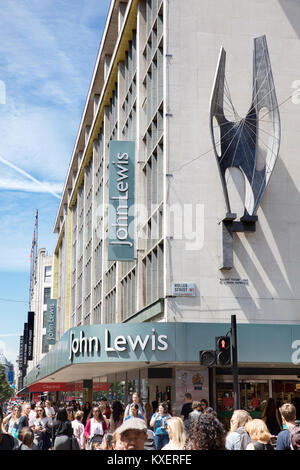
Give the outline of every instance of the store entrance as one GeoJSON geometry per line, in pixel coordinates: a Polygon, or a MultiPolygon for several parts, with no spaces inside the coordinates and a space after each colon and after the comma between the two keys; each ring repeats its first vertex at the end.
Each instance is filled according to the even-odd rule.
{"type": "MultiPolygon", "coordinates": [[[[261,418],[262,412],[266,404],[269,397],[269,384],[267,380],[261,381],[250,381],[244,380],[239,382],[240,408],[249,412],[253,418],[261,418]]],[[[217,393],[217,413],[219,418],[223,418],[227,424],[231,417],[234,409],[234,401],[233,386],[232,382],[218,382],[216,387],[217,393]]]]}
{"type": "Polygon", "coordinates": [[[288,381],[274,380],[272,385],[272,395],[275,400],[276,406],[278,408],[284,403],[293,403],[296,408],[297,420],[300,420],[300,385],[299,381],[288,381]]]}
{"type": "MultiPolygon", "coordinates": [[[[239,385],[240,408],[248,411],[253,418],[261,418],[265,407],[269,398],[274,398],[278,410],[283,403],[292,403],[296,406],[297,419],[300,419],[300,381],[295,378],[267,376],[263,377],[255,377],[239,376],[239,385]]],[[[228,430],[230,427],[230,419],[234,410],[234,402],[233,385],[232,380],[227,377],[217,377],[216,390],[216,406],[218,416],[222,421],[228,430]]]]}
{"type": "Polygon", "coordinates": [[[252,417],[260,417],[261,413],[265,406],[269,397],[269,384],[267,381],[261,382],[254,382],[244,382],[239,384],[240,396],[240,406],[251,414],[252,414],[252,417]]]}

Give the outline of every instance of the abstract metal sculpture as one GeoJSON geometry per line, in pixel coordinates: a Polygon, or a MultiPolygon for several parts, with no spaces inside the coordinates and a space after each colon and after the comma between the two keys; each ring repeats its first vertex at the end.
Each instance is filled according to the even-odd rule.
{"type": "MultiPolygon", "coordinates": [[[[280,140],[280,118],[268,50],[266,36],[254,38],[253,83],[253,90],[252,101],[248,112],[244,118],[230,121],[224,116],[224,95],[227,86],[225,74],[226,51],[221,48],[210,104],[210,127],[214,150],[218,165],[227,209],[227,213],[222,222],[222,233],[223,255],[221,269],[231,269],[233,265],[233,232],[255,231],[255,224],[257,220],[256,213],[272,172],[279,152],[280,140]],[[245,183],[244,206],[244,215],[236,222],[237,214],[232,213],[228,187],[228,179],[226,180],[226,170],[233,167],[238,168],[243,174],[245,183]],[[260,127],[264,116],[268,116],[270,126],[264,159],[263,168],[258,169],[258,154],[259,140],[261,131],[260,127]],[[216,119],[220,134],[220,141],[216,143],[213,123],[216,119]],[[219,143],[220,153],[216,150],[219,143]],[[259,116],[263,109],[263,117],[259,116]]],[[[236,112],[232,104],[232,109],[236,112]]]]}

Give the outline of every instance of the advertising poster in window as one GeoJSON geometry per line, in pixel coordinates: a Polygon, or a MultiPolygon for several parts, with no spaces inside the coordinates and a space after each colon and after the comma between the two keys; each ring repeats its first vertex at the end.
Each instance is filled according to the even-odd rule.
{"type": "Polygon", "coordinates": [[[200,369],[190,370],[183,369],[176,371],[176,411],[178,415],[179,415],[183,405],[185,403],[184,400],[185,393],[191,393],[193,401],[200,401],[203,399],[209,400],[209,383],[208,370],[198,370],[200,369]]]}

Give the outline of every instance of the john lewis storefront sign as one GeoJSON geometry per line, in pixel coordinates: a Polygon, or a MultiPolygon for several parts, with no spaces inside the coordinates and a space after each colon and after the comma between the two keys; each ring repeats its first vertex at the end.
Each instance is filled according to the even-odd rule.
{"type": "Polygon", "coordinates": [[[135,352],[139,350],[144,352],[147,346],[151,346],[151,352],[160,351],[166,351],[168,348],[168,335],[157,335],[155,329],[153,328],[151,333],[144,336],[138,335],[120,335],[113,337],[111,334],[109,329],[105,328],[104,339],[104,345],[101,344],[100,338],[96,336],[92,336],[86,337],[83,330],[79,331],[79,336],[75,335],[73,331],[70,332],[69,347],[69,360],[72,361],[74,355],[100,353],[102,345],[103,346],[106,353],[113,353],[130,351],[135,352]]]}

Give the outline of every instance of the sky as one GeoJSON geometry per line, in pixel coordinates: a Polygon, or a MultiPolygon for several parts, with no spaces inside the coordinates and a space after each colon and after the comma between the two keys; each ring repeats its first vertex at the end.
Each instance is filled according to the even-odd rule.
{"type": "Polygon", "coordinates": [[[73,150],[109,7],[111,0],[0,0],[1,9],[0,26],[0,240],[0,347],[9,361],[15,362],[19,349],[19,339],[26,321],[29,303],[30,257],[36,209],[39,215],[38,248],[44,248],[52,255],[57,239],[53,229],[62,190],[73,150]]]}

